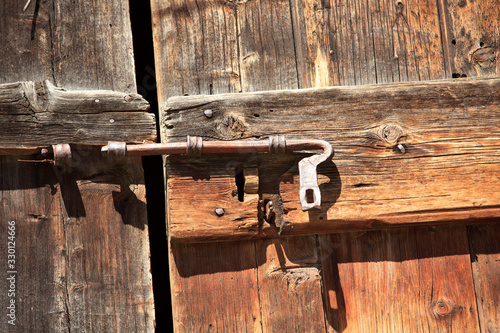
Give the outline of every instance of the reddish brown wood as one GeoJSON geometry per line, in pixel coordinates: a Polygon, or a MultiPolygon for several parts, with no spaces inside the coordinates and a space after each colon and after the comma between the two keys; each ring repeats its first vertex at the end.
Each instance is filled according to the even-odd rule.
{"type": "Polygon", "coordinates": [[[279,231],[275,226],[263,224],[258,212],[258,200],[252,196],[240,202],[234,195],[238,190],[233,179],[235,165],[255,164],[262,168],[276,168],[274,179],[260,178],[265,182],[281,180],[279,190],[283,203],[284,235],[314,234],[355,230],[390,228],[421,224],[478,223],[500,216],[500,180],[490,175],[497,173],[500,159],[496,137],[500,135],[498,119],[500,108],[495,101],[500,97],[500,79],[462,79],[356,87],[345,87],[171,98],[167,104],[166,136],[172,140],[182,140],[188,133],[227,140],[225,133],[217,130],[229,115],[237,119],[241,126],[232,130],[232,135],[246,138],[263,137],[278,133],[291,139],[321,138],[332,144],[336,153],[331,161],[319,166],[318,177],[323,201],[321,211],[302,212],[299,196],[299,179],[297,161],[305,155],[263,158],[255,155],[205,157],[201,159],[177,159],[169,170],[170,180],[171,238],[185,241],[222,240],[276,236],[279,231]],[[212,119],[204,119],[202,109],[208,107],[216,112],[212,119]],[[214,205],[225,209],[227,214],[220,216],[213,215],[214,205]],[[192,202],[193,195],[203,196],[203,200],[192,202]],[[184,207],[192,207],[187,217],[184,207]],[[199,179],[210,180],[200,184],[199,179]],[[238,107],[238,116],[233,112],[238,107]]]}
{"type": "Polygon", "coordinates": [[[323,265],[324,288],[327,301],[327,317],[333,331],[353,332],[372,331],[396,332],[401,331],[438,332],[478,332],[479,328],[471,270],[468,260],[468,247],[465,230],[463,227],[421,228],[410,228],[402,230],[348,233],[320,237],[321,256],[323,265]]]}

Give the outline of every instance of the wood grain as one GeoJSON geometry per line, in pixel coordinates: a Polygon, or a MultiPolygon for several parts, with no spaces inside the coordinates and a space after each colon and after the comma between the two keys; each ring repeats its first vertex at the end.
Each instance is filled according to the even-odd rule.
{"type": "Polygon", "coordinates": [[[500,300],[498,296],[500,288],[500,244],[499,240],[500,230],[500,220],[495,224],[489,224],[473,226],[468,227],[469,244],[472,267],[480,326],[482,332],[494,332],[500,330],[500,300]]]}
{"type": "MultiPolygon", "coordinates": [[[[23,162],[20,156],[1,156],[0,161],[0,233],[6,236],[7,221],[16,221],[16,326],[9,325],[6,320],[0,321],[0,332],[72,332],[110,331],[115,332],[154,331],[154,307],[149,257],[149,242],[142,169],[138,160],[130,160],[123,167],[112,168],[97,154],[90,149],[78,152],[78,162],[70,168],[56,168],[47,163],[23,162]]],[[[7,0],[0,3],[0,60],[0,83],[48,81],[53,85],[70,89],[63,91],[46,83],[37,87],[48,88],[55,104],[47,106],[57,108],[61,123],[83,111],[66,101],[75,102],[72,90],[108,90],[121,91],[126,94],[99,92],[104,97],[114,100],[130,94],[141,112],[146,110],[146,104],[135,95],[136,90],[128,2],[116,1],[73,2],[69,1],[33,1],[24,13],[25,2],[7,0]]],[[[46,132],[50,138],[46,140],[32,128],[23,134],[30,144],[39,144],[27,138],[48,142],[54,138],[54,132],[63,132],[59,127],[46,132]]],[[[0,284],[2,305],[9,302],[6,281],[7,263],[4,257],[0,266],[3,273],[0,284]]],[[[34,89],[39,95],[27,94],[30,103],[40,101],[44,91],[34,89]]],[[[5,237],[0,243],[2,253],[7,253],[5,237]]],[[[19,113],[27,111],[29,103],[23,103],[19,113]]],[[[8,135],[2,127],[2,143],[8,135]]],[[[127,109],[125,101],[120,101],[122,111],[127,109]]],[[[47,114],[37,114],[33,105],[32,112],[42,118],[47,114]]],[[[11,86],[13,90],[22,94],[18,86],[11,86]]],[[[26,127],[35,121],[30,115],[26,127]]],[[[152,122],[151,116],[146,116],[147,124],[152,122]]],[[[86,99],[93,94],[83,93],[86,99]]]]}
{"type": "Polygon", "coordinates": [[[48,81],[42,82],[20,82],[0,85],[0,131],[0,148],[5,154],[10,149],[18,151],[22,149],[28,150],[53,144],[62,143],[92,145],[105,144],[109,141],[119,141],[140,143],[156,141],[155,114],[148,113],[149,105],[140,95],[101,90],[92,90],[68,91],[54,86],[48,81]]]}
{"type": "Polygon", "coordinates": [[[492,76],[500,74],[500,61],[498,60],[500,56],[500,27],[498,21],[500,14],[500,8],[497,1],[491,0],[478,2],[472,1],[463,0],[459,1],[443,1],[445,10],[447,14],[445,23],[449,34],[447,41],[450,52],[450,60],[454,77],[477,77],[492,76]]]}
{"type": "MultiPolygon", "coordinates": [[[[394,227],[423,223],[479,222],[500,215],[497,176],[499,126],[496,122],[500,109],[497,103],[500,81],[496,79],[483,79],[378,85],[359,88],[347,87],[210,96],[176,97],[169,100],[165,108],[168,119],[164,124],[168,140],[181,141],[187,134],[228,140],[227,131],[221,131],[222,123],[230,116],[241,125],[232,129],[231,137],[253,138],[281,134],[291,138],[323,138],[334,144],[335,158],[318,169],[323,196],[322,211],[302,212],[299,203],[298,172],[292,156],[282,167],[280,190],[287,224],[285,234],[312,234],[339,231],[394,227]],[[204,107],[213,110],[214,116],[207,120],[203,114],[204,107]]],[[[237,189],[234,182],[227,178],[233,171],[227,169],[231,160],[243,164],[250,158],[261,167],[265,167],[265,161],[254,155],[236,159],[232,156],[202,159],[198,161],[177,159],[180,164],[170,169],[171,237],[186,240],[247,238],[276,235],[275,227],[262,225],[256,210],[252,213],[248,208],[257,205],[256,198],[250,197],[242,203],[233,195],[237,189]],[[212,213],[215,203],[229,212],[221,218],[212,213]],[[206,196],[202,202],[192,203],[193,195],[206,196]],[[198,206],[186,215],[183,207],[198,206]],[[201,178],[208,178],[209,182],[198,183],[201,178]]],[[[271,164],[276,167],[280,164],[276,158],[271,164]]]]}
{"type": "MultiPolygon", "coordinates": [[[[179,0],[173,1],[151,0],[159,104],[164,103],[169,96],[231,92],[241,91],[238,50],[236,12],[236,4],[229,2],[189,1],[179,0]]],[[[262,331],[262,318],[260,308],[257,263],[254,244],[250,242],[221,244],[174,244],[169,241],[170,282],[172,294],[173,326],[175,332],[202,331],[246,331],[257,332],[262,331]]],[[[166,160],[167,172],[174,163],[170,157],[166,160]]],[[[185,214],[190,214],[194,211],[185,206],[185,214]]],[[[167,194],[170,186],[170,175],[167,181],[167,194]]],[[[193,203],[202,201],[193,197],[193,203]]],[[[166,208],[168,215],[170,198],[166,208]]]]}
{"type": "Polygon", "coordinates": [[[468,247],[464,226],[458,227],[430,228],[426,227],[339,234],[320,237],[321,257],[323,261],[323,271],[325,295],[328,300],[327,315],[333,331],[351,332],[372,331],[395,332],[407,331],[430,332],[446,332],[451,331],[468,332],[479,331],[474,291],[471,287],[472,283],[471,269],[467,261],[468,247]]]}
{"type": "MultiPolygon", "coordinates": [[[[317,257],[311,261],[302,257],[315,252],[315,237],[307,237],[295,241],[291,240],[282,248],[281,241],[244,242],[225,244],[171,244],[171,279],[174,292],[174,325],[177,331],[194,330],[204,330],[208,327],[227,327],[258,331],[282,330],[284,323],[288,329],[294,329],[294,325],[324,329],[322,318],[322,298],[317,257]],[[195,274],[183,275],[187,267],[211,266],[210,274],[195,274]],[[220,309],[218,299],[233,299],[239,306],[234,309],[220,309]],[[290,267],[280,259],[285,253],[288,263],[304,260],[302,265],[290,267]],[[225,286],[222,290],[214,282],[214,276],[220,276],[225,286]],[[177,290],[187,290],[190,286],[194,286],[185,297],[177,294],[177,290]],[[258,287],[235,293],[254,284],[245,281],[253,281],[258,287]],[[276,302],[286,302],[287,297],[291,302],[285,306],[276,306],[276,302]],[[232,251],[233,255],[219,251],[220,247],[232,251]],[[194,309],[190,306],[195,300],[201,304],[194,309]],[[244,314],[252,314],[252,320],[244,319],[244,314]],[[260,314],[255,314],[255,304],[259,306],[260,314]],[[236,256],[244,256],[244,265],[236,256]],[[209,316],[206,310],[216,308],[209,316]],[[302,247],[301,251],[292,251],[297,247],[302,247]],[[213,290],[217,290],[217,296],[213,298],[213,290]],[[290,292],[297,296],[288,298],[290,292]],[[203,259],[196,253],[204,253],[203,259]],[[231,270],[230,276],[225,270],[231,270]]],[[[232,1],[216,2],[200,1],[195,4],[190,1],[153,1],[153,22],[157,28],[155,32],[155,49],[158,56],[160,103],[164,104],[168,96],[191,94],[249,91],[298,87],[290,9],[287,1],[281,1],[277,4],[266,1],[232,1]],[[234,80],[226,81],[224,77],[211,75],[211,68],[219,68],[218,56],[224,56],[224,67],[234,73],[234,80]],[[174,80],[182,77],[181,89],[169,80],[170,75],[175,76],[174,80]],[[186,35],[186,31],[197,31],[196,36],[186,35]],[[224,17],[224,24],[220,24],[219,17],[224,17]],[[198,52],[195,58],[190,50],[198,52]],[[204,66],[195,66],[203,60],[204,66]]],[[[229,190],[227,199],[239,203],[235,176],[238,160],[218,160],[225,173],[206,178],[202,174],[196,181],[198,185],[217,184],[217,189],[212,188],[209,193],[202,191],[198,192],[188,206],[184,206],[184,220],[194,217],[201,208],[200,203],[206,203],[207,213],[215,215],[214,209],[226,206],[217,192],[229,190]]],[[[178,204],[172,198],[189,187],[190,183],[176,182],[186,178],[171,171],[179,168],[196,169],[196,162],[169,157],[167,161],[169,211],[178,204]]],[[[246,207],[251,213],[259,200],[277,196],[275,186],[280,182],[274,182],[261,195],[246,192],[245,199],[253,198],[246,207]]],[[[220,128],[228,138],[240,137],[238,118],[228,114],[220,128]]],[[[266,177],[266,170],[260,171],[258,177],[266,177]]],[[[223,216],[230,216],[234,213],[227,209],[223,216]]],[[[255,186],[255,172],[249,180],[255,186]]],[[[169,236],[172,236],[171,226],[169,222],[169,236]]],[[[163,117],[169,117],[162,109],[163,117]]]]}
{"type": "Polygon", "coordinates": [[[404,81],[438,79],[446,78],[443,56],[438,8],[434,1],[424,0],[398,1],[343,1],[293,0],[292,4],[295,44],[298,59],[297,63],[301,88],[321,87],[336,85],[357,85],[404,81]]]}
{"type": "MultiPolygon", "coordinates": [[[[356,135],[344,135],[337,123],[359,117],[359,108],[347,109],[345,101],[338,100],[337,108],[329,106],[328,128],[323,119],[314,121],[313,112],[299,112],[289,120],[305,128],[304,132],[281,128],[287,112],[279,112],[255,97],[249,110],[245,94],[234,97],[234,104],[200,98],[189,112],[182,113],[182,121],[176,118],[178,110],[168,114],[167,98],[174,96],[284,89],[451,78],[452,74],[450,60],[448,3],[443,1],[291,1],[272,8],[266,1],[191,2],[154,0],[154,17],[158,75],[162,84],[163,140],[184,141],[183,131],[216,140],[255,139],[278,133],[335,137],[337,154],[331,164],[320,167],[320,181],[333,207],[342,204],[342,196],[350,192],[358,199],[345,202],[340,213],[350,216],[372,210],[394,209],[384,199],[396,193],[404,193],[400,200],[397,227],[424,222],[422,216],[441,223],[476,222],[497,212],[496,206],[474,208],[468,193],[455,187],[441,188],[438,184],[474,185],[481,200],[495,198],[496,180],[487,169],[497,165],[496,129],[480,116],[482,103],[473,106],[459,94],[455,99],[443,90],[431,99],[424,87],[412,110],[398,111],[407,95],[388,94],[387,99],[399,103],[392,108],[369,112],[378,100],[364,99],[368,116],[352,123],[347,131],[356,135]],[[225,55],[224,60],[232,70],[238,58],[238,81],[215,80],[207,74],[212,66],[202,61],[225,55]],[[450,211],[441,209],[443,202],[458,189],[455,205],[450,211]],[[463,121],[465,136],[455,136],[449,122],[463,121]],[[222,13],[227,22],[236,22],[235,26],[217,23],[212,13],[222,13]],[[433,130],[418,132],[423,123],[437,125],[433,130]],[[425,203],[434,207],[423,213],[415,208],[425,203]],[[435,191],[447,192],[441,197],[427,197],[435,191]],[[209,108],[215,115],[208,120],[203,114],[209,108]],[[383,198],[378,204],[370,201],[373,196],[383,198]],[[377,189],[384,179],[391,184],[377,189]],[[182,83],[168,85],[167,78],[182,83]],[[480,211],[486,215],[467,219],[480,211]],[[292,26],[293,45],[288,29],[292,26]],[[455,139],[439,141],[448,135],[455,139]],[[340,178],[347,171],[352,177],[340,178]],[[221,38],[221,31],[225,31],[227,39],[221,38]],[[451,113],[440,114],[443,107],[451,113]],[[227,90],[218,88],[221,81],[227,90]],[[487,143],[479,147],[476,140],[487,143]],[[477,148],[487,153],[478,155],[477,148]],[[400,123],[406,116],[409,123],[400,123]]],[[[307,324],[305,330],[322,331],[318,310],[324,314],[324,325],[328,332],[413,330],[420,331],[478,331],[482,309],[476,310],[465,227],[456,225],[451,227],[401,229],[318,236],[298,237],[289,238],[256,240],[258,296],[262,309],[262,330],[295,331],[294,325],[307,324]],[[321,286],[323,290],[323,300],[316,292],[321,286]]],[[[262,213],[262,201],[271,199],[281,202],[277,192],[281,190],[286,215],[318,228],[334,223],[342,228],[342,220],[334,220],[324,212],[303,214],[298,206],[297,171],[294,166],[302,155],[279,157],[260,157],[251,154],[243,156],[206,156],[200,160],[170,158],[167,164],[172,261],[183,250],[191,254],[171,265],[172,285],[180,290],[196,279],[197,292],[173,305],[185,309],[175,315],[192,328],[203,329],[218,316],[197,310],[209,308],[201,303],[193,313],[188,307],[190,299],[214,299],[212,275],[234,266],[239,274],[249,274],[250,269],[225,254],[218,254],[227,260],[227,265],[216,264],[217,247],[227,243],[191,244],[175,242],[175,223],[190,220],[184,239],[207,240],[221,239],[222,229],[239,238],[277,236],[277,228],[253,214],[262,213]],[[259,194],[244,193],[240,202],[235,172],[244,166],[259,169],[259,194]],[[215,267],[206,274],[182,276],[185,268],[197,265],[215,267]],[[225,207],[225,214],[219,217],[213,212],[216,207],[225,207]],[[186,313],[193,315],[197,322],[186,320],[186,313]],[[297,203],[296,209],[285,209],[291,203],[297,203]]],[[[229,251],[248,251],[248,240],[223,247],[229,251]]],[[[241,306],[250,314],[256,296],[245,294],[247,301],[241,306]]],[[[493,290],[485,280],[475,280],[476,289],[493,290]]],[[[368,222],[359,228],[386,228],[392,226],[368,222]]],[[[485,312],[495,311],[495,304],[484,302],[485,312]]],[[[228,288],[242,288],[222,277],[228,288]]],[[[235,327],[235,320],[225,318],[228,327],[235,327]]],[[[493,100],[485,102],[496,109],[493,100]]],[[[351,227],[360,221],[349,221],[351,227]]]]}

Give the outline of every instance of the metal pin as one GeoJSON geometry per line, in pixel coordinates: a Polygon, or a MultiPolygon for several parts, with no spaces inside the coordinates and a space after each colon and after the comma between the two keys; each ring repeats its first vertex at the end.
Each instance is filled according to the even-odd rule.
{"type": "Polygon", "coordinates": [[[31,0],[28,0],[23,9],[23,12],[26,11],[31,2],[31,0]]]}

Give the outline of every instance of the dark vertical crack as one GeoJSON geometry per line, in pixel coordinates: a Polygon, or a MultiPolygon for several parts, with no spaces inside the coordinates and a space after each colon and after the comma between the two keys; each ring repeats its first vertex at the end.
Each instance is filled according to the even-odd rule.
{"type": "MultiPolygon", "coordinates": [[[[50,40],[50,49],[51,73],[53,82],[56,87],[58,85],[57,84],[55,72],[55,50],[54,41],[53,22],[53,18],[55,15],[55,0],[54,2],[53,0],[52,5],[51,13],[49,13],[49,19],[48,17],[50,40]]],[[[39,2],[40,1],[37,1],[37,6],[39,2]]]]}
{"type": "MultiPolygon", "coordinates": [[[[146,190],[148,223],[150,246],[151,270],[153,285],[153,291],[155,307],[156,327],[156,332],[168,332],[172,330],[173,326],[169,274],[169,254],[166,225],[166,217],[163,162],[162,156],[149,156],[142,158],[146,190]]],[[[151,9],[149,1],[129,0],[131,25],[132,29],[137,88],[138,92],[151,104],[149,112],[154,113],[157,120],[156,127],[157,133],[161,133],[159,123],[159,112],[155,74],[154,51],[151,18],[151,9]]]]}
{"type": "MultiPolygon", "coordinates": [[[[61,213],[63,234],[64,246],[65,268],[65,275],[62,282],[64,289],[64,302],[63,300],[64,306],[64,310],[66,317],[66,321],[68,332],[71,333],[71,315],[69,293],[70,295],[68,284],[69,282],[71,269],[70,268],[70,259],[68,247],[67,227],[67,223],[68,219],[64,204],[63,203],[61,206],[61,213]]],[[[61,196],[60,200],[62,203],[63,199],[61,196]]],[[[59,193],[63,193],[60,190],[59,193]]]]}
{"type": "Polygon", "coordinates": [[[257,246],[256,241],[252,241],[252,246],[254,247],[254,251],[256,260],[256,267],[255,265],[256,273],[257,293],[258,297],[260,314],[260,321],[261,329],[262,333],[264,331],[263,324],[263,318],[262,303],[260,282],[259,271],[259,266],[260,264],[258,259],[259,257],[257,251],[257,246]]]}
{"type": "MultiPolygon", "coordinates": [[[[293,45],[294,50],[295,66],[296,73],[297,79],[297,88],[300,89],[304,87],[301,77],[303,73],[300,73],[299,70],[298,62],[299,62],[297,50],[296,33],[295,29],[297,29],[297,27],[295,27],[293,16],[293,10],[294,8],[292,4],[292,0],[289,0],[290,14],[291,25],[293,45]]],[[[300,31],[299,34],[300,36],[300,31]]]]}

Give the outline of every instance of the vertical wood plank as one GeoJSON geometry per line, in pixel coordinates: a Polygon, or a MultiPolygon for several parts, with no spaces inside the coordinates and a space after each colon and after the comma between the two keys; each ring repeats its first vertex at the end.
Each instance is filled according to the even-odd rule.
{"type": "MultiPolygon", "coordinates": [[[[193,94],[209,94],[241,91],[237,30],[236,3],[223,1],[218,2],[177,0],[171,1],[151,0],[158,93],[160,105],[170,96],[193,94]]],[[[170,273],[174,327],[175,332],[204,331],[243,331],[258,332],[262,331],[256,253],[254,242],[194,244],[176,244],[169,241],[170,273]]],[[[172,190],[167,178],[167,200],[172,190]]],[[[165,118],[164,110],[160,108],[161,116],[165,118]]],[[[167,159],[166,163],[172,163],[167,159]]]]}
{"type": "Polygon", "coordinates": [[[242,90],[246,92],[264,90],[294,89],[298,88],[294,41],[290,8],[288,0],[267,1],[262,0],[243,1],[237,7],[238,28],[242,90]]]}
{"type": "MultiPolygon", "coordinates": [[[[291,330],[296,325],[324,329],[321,287],[315,237],[306,237],[295,240],[281,241],[249,241],[230,244],[195,244],[185,245],[171,244],[171,269],[175,330],[216,328],[220,330],[224,327],[243,328],[254,331],[282,329],[284,322],[291,330]],[[205,264],[209,265],[211,273],[202,274],[190,273],[189,267],[205,264]],[[228,297],[235,297],[239,305],[236,309],[225,306],[222,300],[228,297]],[[189,308],[195,298],[203,300],[195,309],[189,308]],[[218,250],[222,246],[235,255],[231,256],[218,250]],[[248,266],[243,267],[237,256],[243,256],[248,266]],[[258,282],[258,288],[240,291],[258,282]],[[243,322],[242,313],[253,314],[243,322]],[[222,280],[225,288],[221,289],[215,284],[222,280]],[[292,251],[296,247],[301,247],[301,251],[292,251]],[[180,253],[188,253],[179,260],[180,253]],[[303,262],[299,266],[293,262],[303,262]],[[255,304],[260,308],[255,312],[255,304]],[[282,256],[287,258],[283,263],[282,256]]],[[[155,36],[160,102],[173,95],[298,88],[296,64],[290,7],[288,1],[280,1],[278,5],[267,1],[216,2],[200,1],[195,3],[188,1],[152,1],[155,36]],[[237,73],[238,81],[231,81],[229,86],[223,84],[224,80],[219,77],[210,77],[209,70],[217,60],[209,58],[211,54],[219,54],[223,45],[232,45],[234,35],[238,37],[237,52],[231,52],[229,59],[238,58],[238,67],[231,67],[237,73]],[[223,31],[211,12],[223,13],[227,23],[223,31]],[[193,55],[194,45],[200,45],[199,41],[203,41],[207,47],[199,50],[200,54],[193,55]],[[212,40],[223,34],[224,38],[220,43],[212,40]],[[208,59],[203,67],[196,65],[202,59],[208,59]]]]}
{"type": "Polygon", "coordinates": [[[335,85],[355,85],[445,78],[445,73],[438,7],[434,1],[424,0],[394,1],[384,1],[372,0],[368,1],[322,0],[292,0],[295,42],[297,52],[300,83],[301,88],[335,85]]]}
{"type": "Polygon", "coordinates": [[[455,77],[491,76],[500,74],[500,25],[499,20],[500,12],[500,8],[497,0],[473,1],[469,0],[451,1],[445,1],[441,0],[446,14],[446,26],[449,36],[447,41],[450,52],[450,59],[454,78],[455,77]]]}
{"type": "Polygon", "coordinates": [[[236,16],[236,5],[229,1],[195,1],[175,0],[169,1],[151,0],[155,53],[155,59],[157,67],[157,82],[160,105],[170,96],[174,96],[236,92],[241,91],[240,80],[236,16]]]}
{"type": "Polygon", "coordinates": [[[495,332],[500,331],[500,238],[500,223],[496,223],[468,227],[471,260],[473,273],[479,318],[481,332],[495,332]]]}
{"type": "MultiPolygon", "coordinates": [[[[22,162],[19,157],[2,157],[0,164],[1,229],[3,235],[7,221],[16,221],[16,262],[17,274],[16,287],[17,315],[16,326],[9,325],[3,319],[0,323],[0,332],[27,331],[61,332],[112,331],[121,332],[154,330],[154,308],[149,259],[149,246],[143,175],[139,160],[131,160],[130,164],[113,170],[101,161],[99,156],[84,151],[74,155],[77,165],[63,169],[54,168],[49,164],[22,162]]],[[[24,13],[24,3],[17,1],[3,1],[0,5],[0,37],[2,47],[0,51],[0,83],[49,79],[52,83],[71,89],[110,89],[132,92],[136,91],[128,2],[118,1],[71,2],[54,0],[50,1],[33,1],[24,13]]],[[[2,305],[8,301],[2,277],[2,305]]],[[[2,276],[8,271],[2,259],[2,276]]],[[[0,243],[4,253],[5,239],[0,243]]]]}
{"type": "MultiPolygon", "coordinates": [[[[451,329],[478,331],[478,326],[471,275],[468,260],[465,229],[461,228],[456,233],[449,230],[438,230],[439,237],[433,236],[435,232],[420,228],[418,239],[413,236],[413,229],[335,235],[319,236],[325,304],[325,314],[328,330],[332,332],[407,331],[447,331],[451,329]],[[437,246],[436,242],[453,245],[454,251],[448,252],[440,248],[431,253],[425,250],[437,246]],[[447,281],[449,262],[453,262],[456,273],[448,282],[452,287],[445,287],[442,281],[447,281]],[[420,253],[426,253],[423,259],[420,253]]],[[[297,1],[292,1],[295,41],[297,51],[300,87],[305,88],[335,84],[349,85],[446,78],[447,74],[447,52],[441,41],[448,39],[442,32],[442,13],[437,2],[426,0],[394,1],[297,1]]]]}
{"type": "MultiPolygon", "coordinates": [[[[498,18],[500,14],[500,8],[497,1],[491,0],[478,2],[469,0],[451,1],[441,1],[444,11],[445,27],[448,34],[447,42],[450,52],[450,61],[453,77],[481,77],[498,75],[500,71],[500,26],[498,18]]],[[[494,332],[500,330],[500,310],[499,301],[500,261],[499,257],[500,249],[500,223],[486,225],[468,226],[468,232],[472,267],[480,326],[482,332],[494,332]]]]}
{"type": "MultiPolygon", "coordinates": [[[[325,330],[319,261],[315,236],[307,236],[255,241],[258,264],[258,277],[262,315],[262,332],[289,331],[309,331],[316,332],[325,330]]],[[[244,2],[237,7],[242,86],[244,92],[253,91],[289,89],[298,89],[297,63],[293,34],[293,25],[289,2],[281,0],[277,2],[261,0],[244,2]]],[[[259,187],[261,197],[276,198],[279,189],[273,185],[272,172],[266,172],[262,167],[259,187]]]]}
{"type": "Polygon", "coordinates": [[[397,230],[339,234],[321,238],[322,257],[324,261],[324,282],[331,313],[336,312],[336,316],[331,316],[332,331],[354,332],[367,331],[400,332],[448,332],[452,331],[465,332],[479,331],[474,291],[471,287],[472,281],[471,269],[467,260],[468,246],[463,226],[459,228],[416,228],[397,230]],[[336,262],[336,267],[329,263],[336,262]]]}

